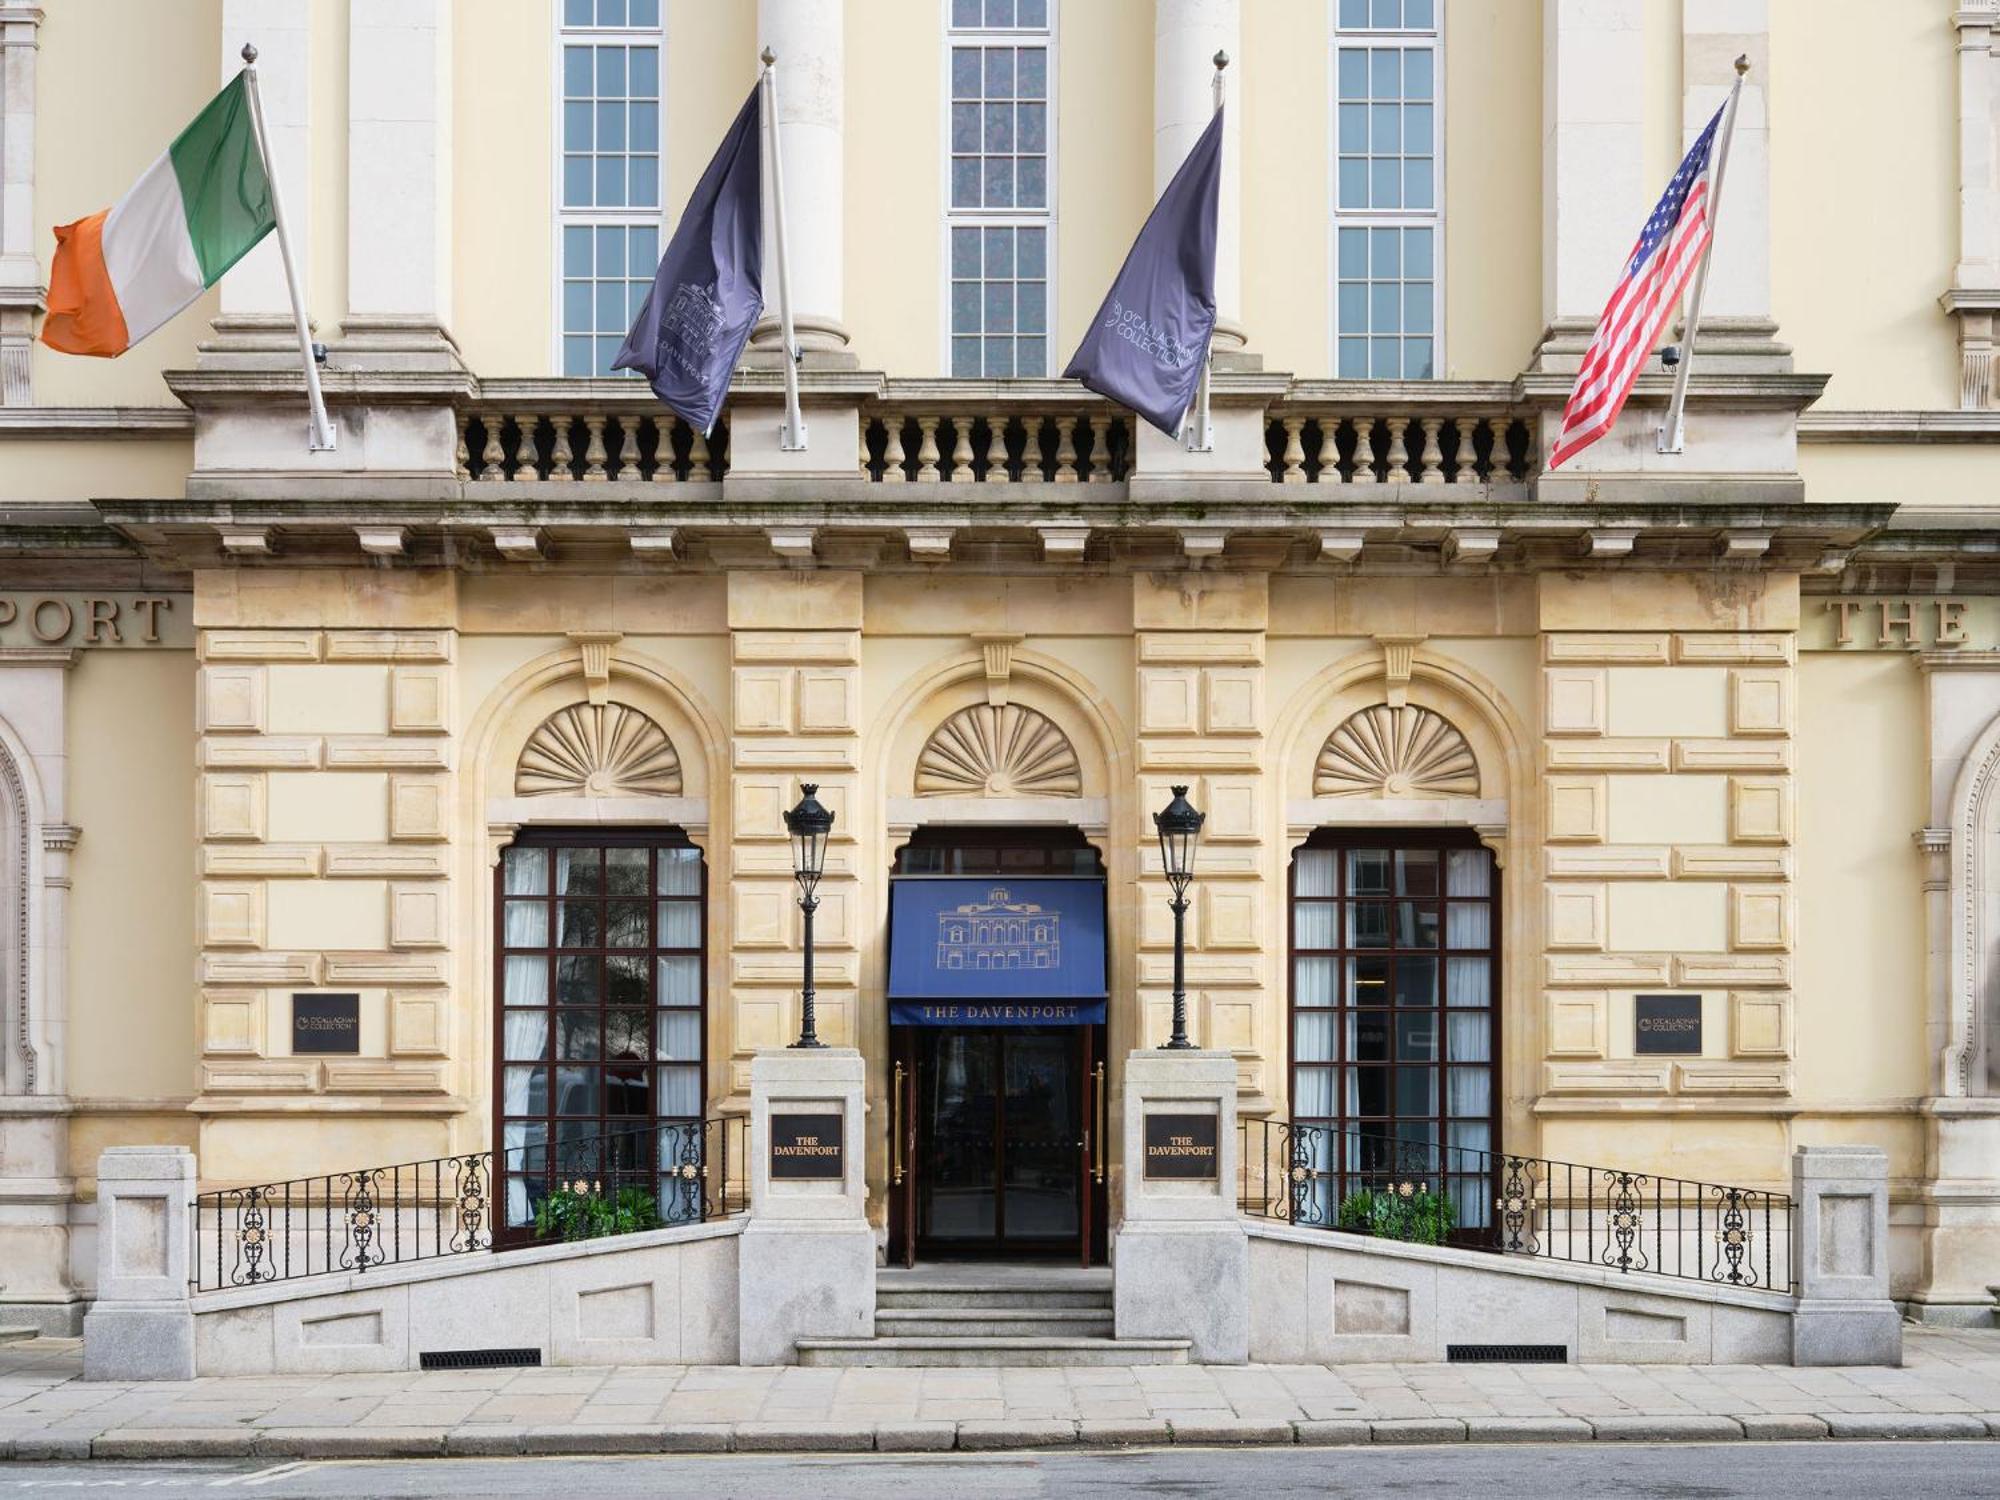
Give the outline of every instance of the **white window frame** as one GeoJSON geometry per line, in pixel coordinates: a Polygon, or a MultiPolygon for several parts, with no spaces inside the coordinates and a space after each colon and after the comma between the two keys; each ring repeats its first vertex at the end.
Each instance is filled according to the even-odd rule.
{"type": "Polygon", "coordinates": [[[1328,159],[1327,187],[1329,214],[1325,283],[1328,289],[1327,336],[1329,376],[1339,378],[1339,232],[1342,227],[1430,227],[1433,231],[1433,339],[1432,380],[1443,380],[1447,375],[1446,315],[1447,311],[1446,242],[1447,123],[1445,94],[1446,40],[1446,0],[1435,0],[1435,25],[1427,30],[1387,29],[1343,30],[1339,23],[1340,0],[1326,0],[1330,42],[1327,55],[1328,159]],[[1339,203],[1339,53],[1343,44],[1385,43],[1403,47],[1428,46],[1433,53],[1434,189],[1436,207],[1431,211],[1387,210],[1343,210],[1339,203]]]}
{"type": "Polygon", "coordinates": [[[1024,212],[1019,209],[953,209],[951,199],[951,121],[952,97],[951,61],[953,45],[1021,44],[1024,38],[1039,39],[1042,32],[1017,30],[955,29],[951,21],[952,0],[938,0],[941,42],[939,50],[940,104],[939,122],[940,270],[938,297],[940,369],[943,378],[952,378],[951,232],[954,227],[1043,228],[1046,232],[1046,295],[1045,316],[1048,351],[1044,377],[1015,377],[1057,379],[1059,172],[1060,0],[1050,0],[1047,32],[1047,209],[1024,212]]]}
{"type": "MultiPolygon", "coordinates": [[[[566,208],[563,199],[564,149],[564,51],[566,44],[602,43],[659,47],[659,202],[655,222],[662,252],[667,242],[670,220],[668,186],[668,23],[672,0],[659,0],[659,21],[655,27],[570,27],[563,22],[564,0],[551,0],[550,15],[553,39],[550,70],[551,151],[548,176],[551,208],[551,243],[549,369],[554,378],[606,378],[564,376],[563,230],[575,225],[643,227],[645,216],[643,212],[566,208]]],[[[635,372],[622,371],[609,378],[633,379],[635,372]]]]}

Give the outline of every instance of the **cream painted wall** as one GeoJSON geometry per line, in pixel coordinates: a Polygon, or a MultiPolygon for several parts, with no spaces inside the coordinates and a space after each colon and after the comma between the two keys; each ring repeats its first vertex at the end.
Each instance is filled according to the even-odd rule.
{"type": "Polygon", "coordinates": [[[191,652],[100,649],[82,652],[68,679],[68,785],[71,821],[83,831],[71,856],[69,972],[70,1090],[77,1099],[186,1099],[195,1093],[197,1056],[194,789],[195,674],[191,652]]]}
{"type": "MultiPolygon", "coordinates": [[[[1440,376],[1459,379],[1506,379],[1517,373],[1528,360],[1541,334],[1541,6],[1517,0],[1449,0],[1444,9],[1444,86],[1446,149],[1444,252],[1445,341],[1440,376]]],[[[1315,371],[1331,373],[1324,350],[1315,371]]]]}
{"type": "MultiPolygon", "coordinates": [[[[1895,504],[1916,507],[1991,506],[2000,500],[1993,449],[1981,443],[1919,446],[1885,443],[1810,443],[1799,446],[1799,466],[1809,502],[1895,504]]],[[[1955,347],[1950,352],[1954,371],[1957,361],[1955,347]]]]}
{"type": "MultiPolygon", "coordinates": [[[[845,107],[844,322],[862,365],[908,376],[936,375],[944,370],[941,325],[943,289],[942,167],[943,13],[939,0],[876,0],[870,4],[847,6],[845,107]]],[[[793,255],[809,255],[810,247],[795,239],[793,255]]]]}
{"type": "MultiPolygon", "coordinates": [[[[348,0],[311,0],[310,160],[312,205],[306,267],[308,313],[315,320],[316,338],[326,342],[338,336],[338,320],[347,305],[348,82],[350,17],[348,0]]],[[[294,197],[305,189],[284,185],[294,197]]]]}
{"type": "MultiPolygon", "coordinates": [[[[553,263],[552,166],[555,115],[554,24],[550,0],[459,0],[453,15],[455,54],[453,134],[457,156],[453,173],[454,336],[468,365],[484,376],[537,376],[552,372],[553,263]]],[[[668,140],[670,163],[679,142],[668,140]]]]}
{"type": "Polygon", "coordinates": [[[1927,820],[1923,689],[1917,664],[1901,652],[1806,653],[1799,665],[1797,958],[1796,1041],[1799,1097],[1807,1101],[1872,1100],[1922,1095],[1926,1085],[1922,862],[1910,836],[1927,820]]]}
{"type": "MultiPolygon", "coordinates": [[[[0,502],[77,502],[97,497],[172,498],[182,495],[194,460],[192,438],[87,443],[68,440],[9,439],[0,451],[0,502]]],[[[101,395],[96,388],[51,393],[41,385],[38,364],[36,396],[47,405],[60,400],[90,404],[122,397],[101,395]]],[[[84,363],[36,345],[36,357],[84,363]]],[[[147,376],[166,395],[155,370],[147,376]]],[[[92,367],[107,368],[114,362],[91,360],[92,367]]]]}
{"type": "MultiPolygon", "coordinates": [[[[1081,339],[1153,203],[1153,8],[1151,0],[1069,0],[1054,7],[1058,13],[1058,187],[1056,333],[1050,371],[1058,374],[1081,339]]],[[[1246,235],[1245,282],[1251,279],[1246,235]]]]}
{"type": "Polygon", "coordinates": [[[1773,296],[1781,339],[1793,345],[1797,369],[1833,373],[1822,407],[1956,407],[1960,368],[1954,326],[1936,301],[1949,284],[1956,253],[1956,59],[1951,0],[1771,0],[1772,77],[1770,81],[1773,296]]]}
{"type": "MultiPolygon", "coordinates": [[[[38,51],[34,245],[45,278],[56,245],[51,228],[109,208],[187,124],[217,89],[221,0],[177,0],[169,7],[152,0],[65,0],[45,6],[38,51]]],[[[32,371],[36,401],[45,405],[175,405],[158,372],[193,365],[195,342],[206,337],[220,298],[212,291],[129,354],[114,360],[71,356],[34,345],[32,371]]],[[[75,493],[23,492],[18,498],[75,498],[106,490],[75,475],[63,482],[75,493]]],[[[14,499],[19,449],[12,443],[0,468],[0,486],[14,499]]],[[[178,493],[190,462],[183,458],[180,475],[167,493],[178,493]]],[[[65,447],[66,466],[75,468],[78,448],[65,447]]]]}

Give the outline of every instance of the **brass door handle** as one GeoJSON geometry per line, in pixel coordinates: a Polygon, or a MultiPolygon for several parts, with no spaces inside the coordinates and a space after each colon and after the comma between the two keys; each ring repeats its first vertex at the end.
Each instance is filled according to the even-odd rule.
{"type": "Polygon", "coordinates": [[[899,1062],[894,1065],[891,1101],[892,1165],[892,1185],[900,1186],[904,1179],[902,1110],[904,1069],[899,1062]]]}
{"type": "Polygon", "coordinates": [[[1098,1127],[1094,1157],[1093,1176],[1095,1183],[1102,1184],[1105,1180],[1104,1141],[1108,1126],[1108,1106],[1105,1094],[1105,1065],[1099,1061],[1094,1070],[1098,1127]]]}

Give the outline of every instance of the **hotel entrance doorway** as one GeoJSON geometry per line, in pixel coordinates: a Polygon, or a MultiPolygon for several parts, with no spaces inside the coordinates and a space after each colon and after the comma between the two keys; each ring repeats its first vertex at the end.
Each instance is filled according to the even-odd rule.
{"type": "Polygon", "coordinates": [[[899,1264],[944,1257],[1064,1258],[1088,1265],[1104,1259],[1104,1101],[1105,1015],[1104,878],[1100,856],[1075,829],[970,830],[919,830],[897,855],[891,902],[891,1259],[899,1264]]]}

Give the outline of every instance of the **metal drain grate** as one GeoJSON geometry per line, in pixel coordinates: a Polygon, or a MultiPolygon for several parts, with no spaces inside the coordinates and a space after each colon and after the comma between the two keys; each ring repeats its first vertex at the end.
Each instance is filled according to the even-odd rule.
{"type": "Polygon", "coordinates": [[[427,1371],[523,1367],[539,1367],[542,1363],[541,1351],[536,1348],[495,1348],[485,1349],[426,1351],[420,1352],[420,1369],[427,1371]]]}
{"type": "Polygon", "coordinates": [[[1567,1363],[1567,1346],[1555,1344],[1452,1344],[1447,1346],[1447,1362],[1453,1363],[1494,1362],[1525,1363],[1567,1363]]]}

